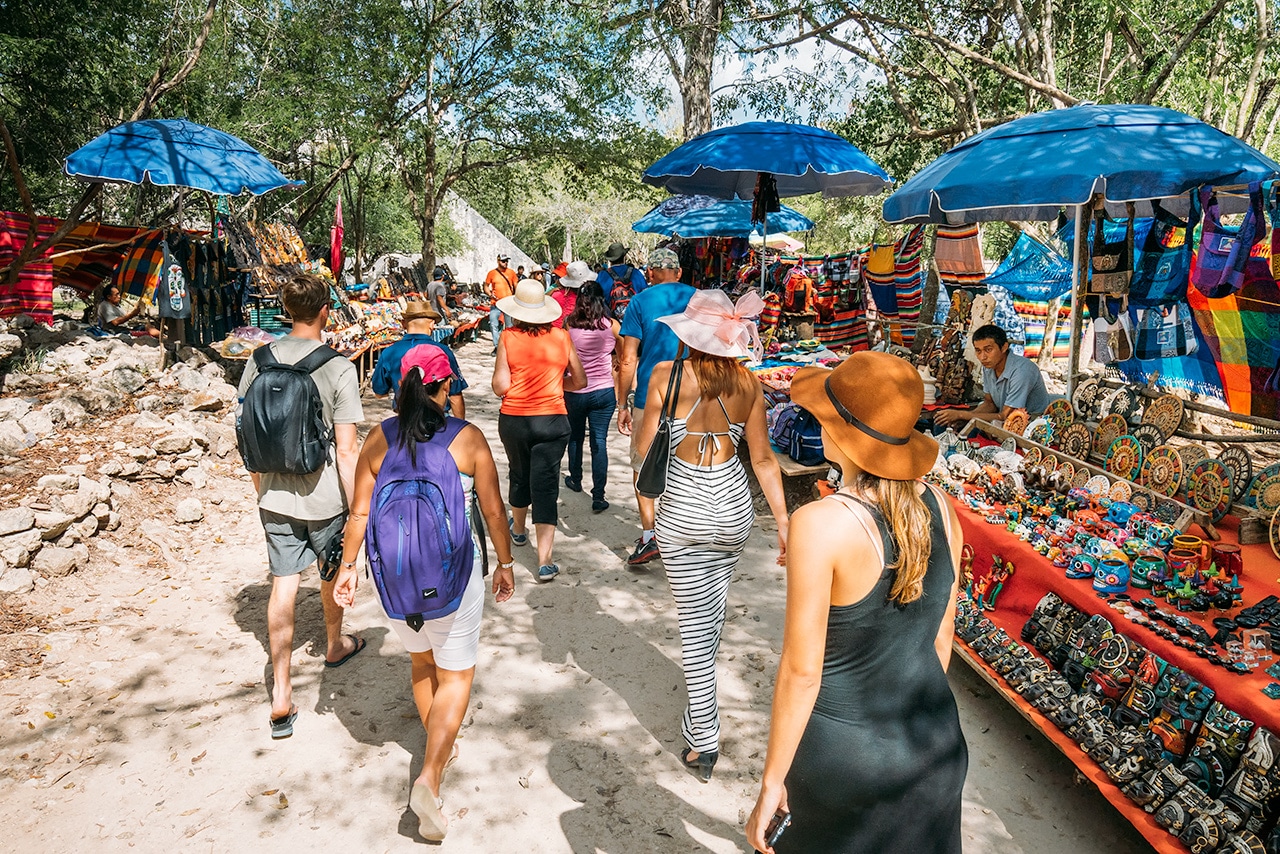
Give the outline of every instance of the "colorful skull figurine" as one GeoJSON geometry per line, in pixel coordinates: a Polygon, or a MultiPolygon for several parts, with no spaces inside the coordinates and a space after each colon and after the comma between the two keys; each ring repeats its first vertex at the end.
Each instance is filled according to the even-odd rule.
{"type": "Polygon", "coordinates": [[[1134,504],[1128,502],[1118,501],[1112,503],[1107,514],[1107,520],[1116,525],[1124,527],[1129,522],[1133,515],[1139,512],[1141,508],[1134,504]]]}
{"type": "Polygon", "coordinates": [[[1079,579],[1093,577],[1098,568],[1098,558],[1088,554],[1080,554],[1072,558],[1066,569],[1065,576],[1071,579],[1079,579]]]}
{"type": "Polygon", "coordinates": [[[1131,575],[1130,566],[1122,559],[1109,557],[1099,561],[1094,575],[1093,588],[1100,593],[1122,593],[1127,589],[1131,575]]]}

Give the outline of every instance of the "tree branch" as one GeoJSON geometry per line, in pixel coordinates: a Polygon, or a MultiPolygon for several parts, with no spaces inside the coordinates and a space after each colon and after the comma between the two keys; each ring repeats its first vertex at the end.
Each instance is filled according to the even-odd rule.
{"type": "Polygon", "coordinates": [[[1186,32],[1166,59],[1165,63],[1142,94],[1143,103],[1151,103],[1159,93],[1175,67],[1188,47],[1208,26],[1227,5],[1228,0],[1216,0],[1213,6],[1205,12],[1192,28],[1186,32]]]}

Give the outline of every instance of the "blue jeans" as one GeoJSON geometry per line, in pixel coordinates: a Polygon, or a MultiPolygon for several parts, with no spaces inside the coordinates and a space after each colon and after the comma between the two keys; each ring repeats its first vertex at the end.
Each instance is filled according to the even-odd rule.
{"type": "Polygon", "coordinates": [[[489,320],[493,345],[496,350],[499,339],[502,330],[510,325],[505,316],[497,307],[491,307],[489,320]]]}
{"type": "Polygon", "coordinates": [[[616,405],[614,388],[605,388],[583,393],[566,392],[565,397],[570,429],[568,449],[569,478],[581,484],[583,473],[583,449],[589,426],[592,479],[592,499],[603,501],[608,469],[607,439],[616,405]]]}

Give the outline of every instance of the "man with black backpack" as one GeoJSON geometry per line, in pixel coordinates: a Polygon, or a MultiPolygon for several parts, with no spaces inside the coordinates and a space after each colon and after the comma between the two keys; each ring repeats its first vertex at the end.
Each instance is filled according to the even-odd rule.
{"type": "Polygon", "coordinates": [[[294,636],[296,598],[302,573],[312,562],[319,565],[327,644],[324,666],[339,667],[366,646],[363,638],[342,634],[343,609],[333,600],[332,589],[341,558],[341,542],[358,459],[357,425],[363,418],[357,371],[350,361],[322,343],[322,333],[330,317],[330,287],[323,279],[304,273],[285,283],[279,294],[293,325],[291,334],[256,350],[239,384],[241,407],[237,420],[237,437],[242,457],[257,490],[260,516],[265,533],[272,586],[268,607],[268,631],[274,680],[270,723],[272,739],[291,736],[298,709],[293,703],[290,670],[294,636]]]}
{"type": "Polygon", "coordinates": [[[647,284],[644,272],[624,261],[629,249],[616,241],[610,245],[603,256],[609,263],[598,273],[597,280],[603,289],[612,317],[621,323],[631,299],[638,293],[644,290],[647,284]]]}

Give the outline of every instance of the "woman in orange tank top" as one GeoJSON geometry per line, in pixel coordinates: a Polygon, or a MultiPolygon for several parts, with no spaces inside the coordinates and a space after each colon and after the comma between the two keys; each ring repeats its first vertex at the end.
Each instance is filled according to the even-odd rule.
{"type": "Polygon", "coordinates": [[[585,388],[586,374],[567,332],[550,324],[561,316],[561,306],[546,296],[543,286],[532,279],[518,282],[514,295],[498,301],[498,308],[515,321],[500,338],[492,386],[502,401],[499,418],[499,437],[507,454],[509,466],[509,502],[512,508],[511,531],[514,545],[525,545],[528,541],[526,524],[531,504],[539,564],[536,580],[547,583],[560,572],[552,557],[557,517],[560,466],[571,434],[563,392],[585,388]]]}

